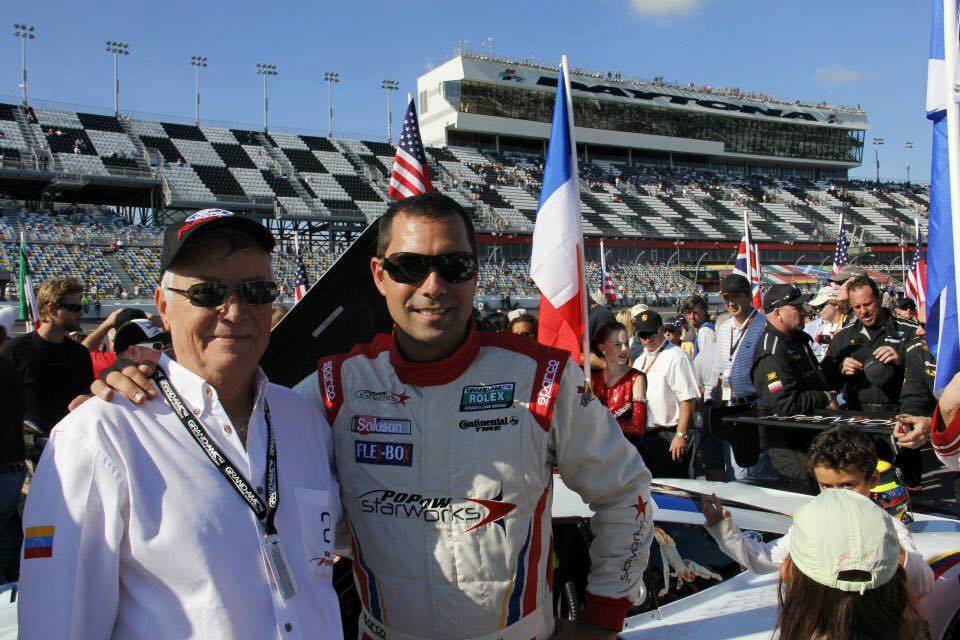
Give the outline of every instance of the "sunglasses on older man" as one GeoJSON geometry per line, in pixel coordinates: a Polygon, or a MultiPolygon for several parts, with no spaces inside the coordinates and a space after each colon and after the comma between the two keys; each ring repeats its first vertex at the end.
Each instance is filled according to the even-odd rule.
{"type": "Polygon", "coordinates": [[[406,252],[398,252],[382,259],[382,267],[394,281],[403,284],[418,284],[427,278],[431,270],[435,269],[440,277],[448,283],[457,284],[469,281],[477,275],[479,266],[476,256],[470,252],[455,252],[437,255],[429,255],[406,252]]]}
{"type": "Polygon", "coordinates": [[[219,282],[198,282],[182,290],[167,286],[167,290],[186,297],[192,305],[205,308],[217,307],[225,303],[231,293],[237,292],[239,299],[243,302],[250,305],[260,305],[269,304],[275,301],[279,294],[278,286],[274,281],[258,280],[249,280],[237,283],[219,282]]]}

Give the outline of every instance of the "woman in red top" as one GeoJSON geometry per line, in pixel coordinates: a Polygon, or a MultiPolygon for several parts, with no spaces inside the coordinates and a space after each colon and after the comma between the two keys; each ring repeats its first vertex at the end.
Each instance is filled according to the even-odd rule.
{"type": "Polygon", "coordinates": [[[644,374],[630,366],[629,357],[629,342],[626,327],[620,323],[611,323],[600,328],[594,338],[593,351],[605,360],[606,368],[592,372],[591,382],[594,392],[602,404],[608,407],[620,425],[627,439],[639,449],[641,438],[646,428],[647,413],[646,398],[646,379],[644,374]]]}

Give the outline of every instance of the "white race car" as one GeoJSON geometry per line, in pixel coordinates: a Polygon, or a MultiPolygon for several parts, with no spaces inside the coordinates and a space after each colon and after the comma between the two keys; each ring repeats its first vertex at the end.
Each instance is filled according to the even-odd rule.
{"type": "MultiPolygon", "coordinates": [[[[716,493],[744,531],[768,541],[784,534],[791,524],[791,514],[813,496],[742,484],[676,479],[657,479],[653,489],[655,536],[646,573],[644,599],[629,615],[620,638],[641,640],[769,640],[776,624],[778,574],[758,575],[743,569],[721,551],[705,528],[700,508],[700,496],[716,493]]],[[[943,517],[916,513],[909,527],[918,548],[933,569],[936,579],[933,591],[922,600],[922,610],[930,625],[932,639],[960,640],[960,521],[943,517]]],[[[589,507],[557,478],[553,506],[559,563],[557,583],[560,614],[569,616],[582,592],[582,569],[575,558],[562,555],[561,550],[569,552],[572,527],[585,528],[584,519],[592,515],[589,507]]]]}

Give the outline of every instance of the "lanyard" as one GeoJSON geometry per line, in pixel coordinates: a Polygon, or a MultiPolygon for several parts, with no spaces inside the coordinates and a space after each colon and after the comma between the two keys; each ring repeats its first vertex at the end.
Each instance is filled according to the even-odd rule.
{"type": "Polygon", "coordinates": [[[731,345],[729,355],[732,358],[750,325],[757,314],[757,310],[754,310],[739,330],[739,336],[735,342],[732,341],[732,333],[735,329],[731,326],[731,345]]]}
{"type": "Polygon", "coordinates": [[[278,472],[276,447],[268,403],[264,399],[264,414],[267,430],[266,474],[267,496],[266,504],[252,489],[237,467],[211,439],[203,425],[193,417],[184,400],[171,383],[166,373],[159,365],[152,376],[156,382],[166,401],[187,431],[213,464],[228,481],[265,527],[266,536],[276,535],[275,517],[279,502],[278,472]]]}
{"type": "MultiPolygon", "coordinates": [[[[667,345],[668,341],[665,336],[662,343],[654,353],[650,362],[643,367],[642,371],[645,375],[651,370],[660,354],[667,345]]],[[[650,353],[645,351],[644,357],[646,358],[650,353]]]]}

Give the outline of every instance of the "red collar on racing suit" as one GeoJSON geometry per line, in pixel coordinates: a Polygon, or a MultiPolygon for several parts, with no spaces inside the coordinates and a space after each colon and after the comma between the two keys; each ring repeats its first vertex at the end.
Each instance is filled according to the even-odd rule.
{"type": "Polygon", "coordinates": [[[462,375],[474,360],[481,346],[475,324],[471,322],[469,331],[465,341],[453,354],[441,360],[421,363],[407,361],[399,350],[396,340],[397,331],[395,327],[390,340],[390,361],[401,383],[419,386],[436,386],[450,383],[462,375]]]}

